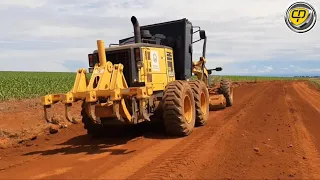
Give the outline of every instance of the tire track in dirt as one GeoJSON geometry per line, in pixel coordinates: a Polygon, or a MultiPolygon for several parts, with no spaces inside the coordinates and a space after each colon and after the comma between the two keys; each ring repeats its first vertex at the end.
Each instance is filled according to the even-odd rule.
{"type": "Polygon", "coordinates": [[[36,154],[37,158],[30,162],[22,164],[18,166],[9,168],[2,172],[0,172],[0,178],[15,178],[39,176],[40,177],[55,177],[64,178],[64,176],[75,178],[84,177],[88,177],[97,171],[102,170],[99,166],[107,162],[109,163],[103,168],[110,168],[126,159],[136,155],[138,152],[148,148],[153,145],[159,143],[160,140],[137,138],[119,145],[112,145],[112,142],[119,143],[119,137],[118,139],[109,141],[110,146],[103,143],[108,143],[108,139],[101,139],[95,140],[85,139],[90,142],[82,142],[89,144],[85,145],[76,145],[58,146],[54,145],[53,147],[25,153],[21,156],[28,155],[32,155],[36,154]],[[67,171],[59,173],[60,174],[54,172],[60,172],[61,167],[71,167],[67,171]],[[88,172],[87,168],[91,169],[91,167],[96,167],[88,172]],[[17,171],[21,172],[19,174],[13,173],[17,171]],[[137,146],[136,141],[139,141],[139,146],[137,146]]]}
{"type": "MultiPolygon", "coordinates": [[[[139,150],[139,152],[124,156],[117,156],[106,160],[101,159],[90,162],[96,168],[88,173],[87,169],[91,166],[87,162],[85,166],[80,166],[74,167],[72,171],[64,174],[60,174],[56,176],[50,176],[50,178],[68,178],[91,177],[103,177],[104,175],[108,175],[107,179],[108,178],[114,178],[125,177],[129,174],[128,169],[132,173],[146,165],[145,160],[150,161],[149,155],[154,158],[166,152],[169,145],[163,142],[164,141],[169,141],[165,139],[166,137],[161,135],[157,141],[153,140],[154,144],[149,146],[148,148],[143,149],[139,150]],[[159,149],[156,153],[152,150],[152,147],[159,149]],[[106,173],[106,169],[110,169],[113,168],[113,169],[106,173]],[[139,163],[142,167],[136,164],[139,163]],[[131,164],[135,163],[135,165],[131,164]],[[105,174],[101,176],[101,174],[105,174]]],[[[253,97],[267,86],[267,84],[258,84],[255,86],[250,86],[242,88],[242,91],[249,91],[253,87],[257,90],[250,92],[243,96],[239,97],[239,103],[245,98],[251,99],[253,97]]],[[[181,138],[183,139],[176,139],[171,143],[172,147],[175,143],[180,143],[175,145],[179,147],[184,142],[189,140],[181,138]]],[[[193,136],[186,137],[190,140],[197,137],[196,132],[197,134],[197,129],[196,129],[193,136]]],[[[230,109],[233,113],[232,108],[222,111],[214,112],[215,113],[224,113],[229,111],[230,109]]],[[[132,147],[137,146],[139,144],[132,143],[132,147]]],[[[207,124],[214,124],[216,123],[211,121],[207,124]]],[[[239,110],[243,107],[239,106],[238,109],[239,110]]],[[[138,139],[136,142],[137,143],[141,142],[138,139]]],[[[150,139],[154,138],[151,134],[150,139]]],[[[237,108],[237,102],[235,106],[237,108]]],[[[200,128],[205,128],[204,126],[200,128]]],[[[128,150],[127,146],[125,146],[128,150]]],[[[169,146],[170,148],[170,142],[169,146]]]]}
{"type": "MultiPolygon", "coordinates": [[[[77,156],[80,158],[75,158],[71,160],[69,164],[73,167],[71,171],[59,174],[54,175],[50,175],[51,171],[55,171],[61,166],[66,164],[62,163],[55,163],[55,168],[48,171],[48,178],[59,179],[72,178],[76,179],[81,178],[87,179],[88,178],[92,178],[96,179],[97,174],[99,174],[120,164],[128,159],[133,158],[139,155],[143,150],[147,149],[160,142],[160,140],[142,139],[138,139],[140,147],[137,146],[136,142],[130,142],[126,144],[114,146],[110,148],[102,149],[98,149],[106,152],[98,154],[87,155],[77,156]],[[87,170],[90,169],[90,171],[87,170]]],[[[60,160],[63,161],[63,159],[60,160]]]]}
{"type": "MultiPolygon", "coordinates": [[[[110,159],[100,164],[94,161],[95,167],[90,173],[85,170],[89,167],[87,165],[80,168],[78,167],[74,168],[72,172],[69,172],[63,175],[53,176],[49,178],[56,178],[85,177],[99,177],[105,179],[123,179],[139,170],[156,162],[160,159],[160,160],[169,154],[175,149],[183,145],[188,144],[192,146],[195,142],[199,142],[204,137],[199,137],[198,132],[207,131],[201,128],[205,128],[208,126],[204,126],[194,131],[193,135],[185,138],[172,139],[167,140],[165,136],[160,136],[161,140],[149,147],[143,150],[139,151],[139,153],[133,154],[129,157],[117,156],[117,160],[113,159],[110,159]],[[80,174],[75,172],[86,172],[80,174]],[[107,173],[105,169],[109,169],[107,173]]],[[[259,84],[255,86],[251,86],[245,87],[240,91],[247,92],[244,96],[239,96],[238,103],[235,103],[236,112],[242,110],[242,106],[236,106],[241,102],[245,102],[248,100],[253,98],[269,85],[266,84],[259,84]],[[248,91],[253,87],[257,89],[253,90],[255,91],[248,91]]],[[[229,116],[236,113],[234,109],[229,108],[224,111],[215,112],[212,114],[219,113],[225,113],[230,111],[229,116]]],[[[207,124],[217,124],[211,120],[211,121],[207,124]]],[[[137,143],[140,141],[136,141],[137,143]]],[[[131,145],[134,146],[134,144],[131,145]]]]}
{"type": "MultiPolygon", "coordinates": [[[[205,126],[195,130],[192,136],[189,136],[185,138],[173,139],[168,139],[170,140],[163,139],[158,143],[138,153],[133,156],[122,161],[111,163],[108,161],[103,164],[96,166],[97,168],[102,170],[93,174],[97,174],[99,178],[108,179],[123,179],[133,174],[140,169],[144,169],[145,167],[158,161],[162,162],[162,159],[171,154],[172,151],[176,151],[175,149],[188,145],[193,147],[195,143],[201,143],[202,140],[206,135],[199,136],[208,130],[202,129],[201,132],[201,128],[207,128],[205,126]],[[106,169],[110,169],[106,173],[106,169]],[[196,134],[200,131],[200,134],[196,134]],[[109,165],[112,164],[112,166],[109,165]]],[[[261,92],[261,90],[265,89],[269,84],[259,84],[254,88],[258,88],[256,90],[246,94],[247,95],[242,97],[247,98],[244,102],[251,99],[261,92]]],[[[50,178],[70,177],[70,172],[64,176],[54,176],[50,178]]],[[[236,112],[234,110],[229,113],[229,116],[233,116],[236,112]]],[[[239,111],[244,107],[240,106],[235,110],[239,111]]],[[[80,172],[80,169],[75,169],[74,168],[75,172],[80,172]]],[[[245,91],[251,89],[250,87],[246,87],[245,91]]],[[[224,111],[232,110],[231,108],[224,111]]],[[[218,112],[216,113],[223,113],[223,111],[218,112]]],[[[83,169],[87,169],[86,165],[83,169]]],[[[86,177],[89,175],[85,175],[86,177]]]]}
{"type": "MultiPolygon", "coordinates": [[[[162,158],[171,157],[172,152],[176,152],[180,149],[193,148],[197,143],[201,144],[210,134],[215,134],[218,129],[231,117],[241,111],[242,105],[247,104],[248,100],[252,99],[263,90],[271,85],[267,83],[263,84],[258,84],[239,87],[239,91],[244,93],[237,95],[237,90],[235,90],[235,102],[234,106],[223,111],[213,112],[208,125],[195,130],[192,135],[183,139],[164,139],[164,136],[156,137],[152,135],[134,141],[126,144],[103,148],[94,146],[93,150],[88,149],[85,145],[83,148],[80,141],[77,148],[73,145],[63,147],[59,147],[52,144],[50,149],[50,141],[48,145],[47,150],[33,151],[35,153],[41,154],[40,159],[36,159],[32,162],[23,164],[18,167],[11,168],[2,173],[0,171],[0,177],[8,178],[31,177],[35,175],[40,175],[37,177],[50,178],[90,178],[99,177],[99,175],[106,176],[112,174],[114,178],[121,177],[126,177],[131,175],[143,168],[147,168],[152,165],[163,161],[162,158]],[[106,173],[106,169],[111,169],[112,167],[116,168],[106,173]],[[68,171],[65,172],[60,169],[65,167],[68,171]],[[50,162],[49,165],[40,165],[50,162]],[[123,171],[130,169],[129,173],[123,171]],[[92,154],[87,156],[88,151],[92,154]],[[16,175],[17,171],[22,173],[16,175]],[[127,154],[123,152],[130,152],[135,151],[127,154]],[[152,150],[156,148],[156,153],[152,150]],[[115,156],[111,156],[114,152],[115,156]],[[138,163],[136,165],[131,163],[138,163]]],[[[73,136],[70,134],[62,139],[73,136]]],[[[86,142],[90,148],[90,143],[86,142]]]]}
{"type": "Polygon", "coordinates": [[[77,126],[55,135],[48,141],[39,138],[33,143],[40,146],[22,148],[20,152],[15,152],[15,149],[8,149],[6,156],[0,162],[2,164],[12,165],[11,160],[18,159],[18,163],[0,172],[0,179],[24,178],[55,179],[73,178],[91,179],[99,177],[105,179],[154,179],[168,178],[179,179],[183,178],[194,179],[230,178],[245,179],[275,179],[308,178],[313,179],[320,178],[320,134],[318,130],[320,123],[320,113],[318,109],[320,102],[320,94],[309,89],[305,84],[297,82],[269,82],[242,86],[235,89],[234,106],[225,110],[210,113],[210,120],[206,126],[198,128],[189,136],[184,138],[172,139],[156,133],[145,133],[141,136],[129,138],[91,140],[84,137],[82,125],[77,126]]]}
{"type": "Polygon", "coordinates": [[[309,87],[307,83],[308,82],[294,82],[287,91],[291,92],[293,104],[295,105],[295,109],[298,109],[303,115],[303,123],[307,129],[312,135],[311,137],[317,148],[319,152],[320,150],[320,133],[318,129],[319,129],[320,125],[320,92],[309,87]]]}
{"type": "Polygon", "coordinates": [[[320,115],[318,109],[314,109],[312,114],[310,111],[315,107],[314,103],[318,103],[320,99],[313,99],[307,96],[312,94],[319,97],[319,94],[314,94],[307,86],[303,86],[299,83],[294,83],[287,86],[285,86],[286,96],[286,102],[290,108],[289,114],[295,125],[294,131],[293,135],[295,143],[295,148],[297,155],[297,161],[300,165],[303,170],[304,178],[313,179],[320,179],[320,158],[319,149],[317,149],[312,136],[319,132],[315,132],[311,135],[307,128],[305,124],[306,119],[312,120],[314,125],[319,124],[320,119],[320,115]],[[307,113],[306,110],[309,110],[307,113]],[[305,87],[307,88],[300,88],[305,87]]]}
{"type": "MultiPolygon", "coordinates": [[[[186,142],[182,145],[179,144],[179,147],[173,148],[168,152],[162,156],[160,156],[156,159],[147,167],[142,168],[134,174],[127,179],[152,179],[175,178],[180,178],[183,176],[182,173],[178,173],[175,171],[179,170],[184,172],[188,172],[187,167],[186,171],[181,170],[194,163],[195,162],[194,158],[198,158],[199,155],[203,155],[207,152],[202,150],[207,146],[213,147],[217,141],[223,137],[225,133],[226,134],[234,129],[236,125],[236,122],[233,116],[239,117],[246,111],[256,103],[263,92],[267,90],[270,85],[264,85],[263,88],[256,91],[252,94],[249,95],[245,101],[245,105],[240,108],[236,108],[236,110],[231,113],[227,114],[223,119],[226,123],[222,125],[222,127],[215,131],[215,127],[210,126],[200,131],[196,138],[189,140],[185,140],[186,142]]],[[[190,176],[186,177],[190,179],[190,176]]]]}
{"type": "Polygon", "coordinates": [[[320,113],[320,93],[315,91],[314,90],[309,88],[307,84],[304,82],[295,82],[297,83],[293,83],[293,87],[298,94],[306,101],[316,110],[320,113]]]}
{"type": "MultiPolygon", "coordinates": [[[[277,91],[277,84],[271,84],[271,86],[266,89],[255,99],[255,103],[245,110],[241,116],[235,116],[231,119],[238,122],[233,129],[227,133],[224,134],[220,139],[216,139],[216,144],[208,142],[208,144],[203,146],[204,154],[200,154],[197,158],[195,168],[194,172],[186,175],[190,178],[211,179],[215,177],[224,178],[251,179],[274,178],[271,174],[275,174],[278,167],[273,166],[271,159],[275,150],[273,150],[276,145],[267,144],[267,139],[271,139],[276,141],[277,137],[264,132],[265,131],[276,131],[276,128],[270,125],[274,118],[269,112],[274,111],[272,107],[278,107],[275,102],[279,99],[272,94],[277,91]],[[266,151],[270,149],[263,147],[268,145],[271,150],[270,155],[266,155],[266,151]],[[268,166],[268,170],[264,167],[268,166]]],[[[277,116],[276,112],[273,112],[274,116],[277,116]]]]}
{"type": "Polygon", "coordinates": [[[45,173],[36,175],[30,178],[33,179],[42,179],[49,176],[60,174],[65,173],[71,170],[73,168],[71,167],[67,167],[63,168],[59,168],[54,170],[49,173],[45,173]]]}
{"type": "Polygon", "coordinates": [[[190,163],[188,166],[179,166],[171,177],[177,178],[200,179],[225,178],[248,179],[275,179],[282,178],[286,179],[294,177],[297,178],[304,178],[302,171],[295,161],[296,153],[290,145],[293,141],[292,132],[294,128],[288,115],[288,106],[286,106],[285,93],[283,90],[284,82],[275,82],[267,89],[256,98],[256,102],[249,108],[240,116],[233,117],[230,121],[238,120],[236,125],[232,128],[225,131],[221,131],[221,137],[219,134],[213,134],[210,141],[208,141],[198,148],[200,151],[192,156],[187,157],[190,163]]]}

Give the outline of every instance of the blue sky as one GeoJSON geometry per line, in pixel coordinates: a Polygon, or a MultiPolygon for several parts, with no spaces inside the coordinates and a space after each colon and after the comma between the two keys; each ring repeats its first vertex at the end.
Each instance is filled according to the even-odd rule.
{"type": "MultiPolygon", "coordinates": [[[[220,65],[224,70],[220,74],[249,75],[278,75],[282,76],[299,75],[320,75],[320,26],[319,21],[310,32],[302,34],[294,33],[287,27],[284,21],[284,14],[287,8],[295,1],[287,0],[270,1],[266,0],[243,0],[239,1],[211,0],[196,1],[192,0],[134,0],[90,0],[0,0],[1,25],[0,32],[0,71],[73,71],[81,67],[87,68],[87,54],[92,52],[96,47],[96,39],[103,39],[106,44],[117,43],[119,39],[134,35],[130,19],[133,14],[137,17],[141,25],[183,18],[187,18],[195,25],[199,25],[206,30],[208,38],[207,49],[207,68],[213,68],[220,65]]],[[[200,41],[194,48],[195,53],[194,58],[198,59],[201,52],[202,45],[200,41]]],[[[316,10],[320,15],[320,0],[309,0],[316,10]]]]}

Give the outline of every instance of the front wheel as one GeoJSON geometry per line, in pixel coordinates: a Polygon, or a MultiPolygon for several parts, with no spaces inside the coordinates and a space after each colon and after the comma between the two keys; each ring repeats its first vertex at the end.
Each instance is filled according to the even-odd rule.
{"type": "Polygon", "coordinates": [[[221,80],[220,83],[220,90],[222,94],[223,94],[226,99],[226,106],[229,107],[233,105],[233,93],[232,82],[228,80],[221,80]]]}
{"type": "Polygon", "coordinates": [[[194,95],[195,104],[196,112],[196,116],[195,125],[198,126],[204,126],[207,122],[209,115],[209,94],[208,89],[206,85],[203,81],[197,80],[192,80],[194,81],[189,81],[189,83],[193,91],[194,95]]]}

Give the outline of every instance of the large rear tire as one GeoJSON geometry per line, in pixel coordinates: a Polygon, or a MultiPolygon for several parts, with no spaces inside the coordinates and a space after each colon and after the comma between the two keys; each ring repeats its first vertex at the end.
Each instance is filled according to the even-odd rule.
{"type": "Polygon", "coordinates": [[[178,80],[169,83],[166,87],[164,92],[163,103],[163,117],[164,123],[166,130],[169,135],[178,136],[186,136],[190,134],[193,130],[195,125],[195,104],[193,92],[189,84],[184,81],[178,80]]]}
{"type": "Polygon", "coordinates": [[[223,94],[226,99],[226,106],[229,107],[233,105],[233,93],[232,82],[228,80],[221,80],[220,83],[220,90],[222,94],[223,94]]]}
{"type": "Polygon", "coordinates": [[[193,91],[194,96],[196,113],[195,126],[204,126],[207,122],[209,114],[209,93],[208,89],[206,85],[203,81],[197,80],[192,80],[194,81],[189,81],[189,85],[190,85],[193,91]]]}

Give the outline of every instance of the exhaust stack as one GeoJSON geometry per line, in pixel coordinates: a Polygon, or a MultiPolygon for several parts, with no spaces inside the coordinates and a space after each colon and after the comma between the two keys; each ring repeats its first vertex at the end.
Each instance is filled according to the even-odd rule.
{"type": "Polygon", "coordinates": [[[107,65],[106,64],[107,62],[105,48],[104,41],[102,40],[97,40],[97,45],[99,58],[99,62],[101,66],[107,65]]]}
{"type": "Polygon", "coordinates": [[[136,17],[134,16],[132,16],[131,19],[131,21],[133,25],[134,29],[134,33],[135,43],[141,43],[141,36],[139,23],[136,17]]]}

